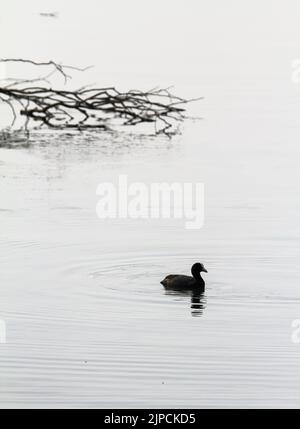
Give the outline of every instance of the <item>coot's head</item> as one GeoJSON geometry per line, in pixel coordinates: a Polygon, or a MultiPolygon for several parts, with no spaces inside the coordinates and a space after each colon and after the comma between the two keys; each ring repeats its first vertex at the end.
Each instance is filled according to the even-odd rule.
{"type": "Polygon", "coordinates": [[[191,270],[193,277],[198,278],[201,272],[206,272],[207,274],[207,271],[203,264],[198,262],[199,263],[196,263],[192,266],[191,270]]]}

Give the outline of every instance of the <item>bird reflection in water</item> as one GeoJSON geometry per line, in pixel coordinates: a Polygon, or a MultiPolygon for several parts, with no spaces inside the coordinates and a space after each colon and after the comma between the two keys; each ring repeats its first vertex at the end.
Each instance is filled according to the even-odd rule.
{"type": "Polygon", "coordinates": [[[179,297],[183,298],[186,297],[190,297],[190,305],[191,313],[192,317],[201,317],[203,314],[206,307],[207,303],[206,295],[202,292],[198,290],[188,290],[184,291],[180,290],[175,290],[169,289],[164,291],[166,295],[171,295],[175,297],[179,297]]]}

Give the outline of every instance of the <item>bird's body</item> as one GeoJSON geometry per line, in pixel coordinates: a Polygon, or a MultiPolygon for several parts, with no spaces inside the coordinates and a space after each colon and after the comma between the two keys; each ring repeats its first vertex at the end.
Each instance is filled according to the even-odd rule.
{"type": "Polygon", "coordinates": [[[176,275],[172,274],[165,277],[166,278],[160,282],[166,289],[181,290],[204,290],[205,286],[205,283],[200,273],[202,271],[207,272],[203,265],[204,264],[197,263],[192,266],[191,272],[192,271],[193,276],[181,275],[176,275]]]}

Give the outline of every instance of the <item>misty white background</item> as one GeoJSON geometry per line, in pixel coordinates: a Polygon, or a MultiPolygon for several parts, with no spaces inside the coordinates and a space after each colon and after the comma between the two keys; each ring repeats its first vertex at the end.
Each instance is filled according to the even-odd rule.
{"type": "Polygon", "coordinates": [[[183,75],[187,85],[199,86],[206,95],[211,92],[228,94],[240,87],[280,92],[290,87],[291,61],[300,56],[299,40],[300,36],[299,20],[300,4],[297,0],[279,1],[215,1],[191,0],[187,1],[169,0],[148,2],[139,0],[117,1],[88,0],[84,2],[74,1],[1,1],[1,57],[20,57],[41,60],[51,59],[78,66],[95,65],[94,77],[101,83],[139,85],[140,81],[162,85],[179,84],[183,75]],[[41,18],[39,12],[59,12],[59,19],[41,18]]]}

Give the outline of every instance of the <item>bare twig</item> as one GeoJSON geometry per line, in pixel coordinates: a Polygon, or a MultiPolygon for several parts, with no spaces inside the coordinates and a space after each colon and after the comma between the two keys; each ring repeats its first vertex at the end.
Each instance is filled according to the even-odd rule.
{"type": "Polygon", "coordinates": [[[170,93],[169,88],[163,89],[155,88],[148,91],[132,90],[123,93],[113,87],[101,88],[92,88],[86,86],[76,90],[53,89],[49,80],[56,71],[63,76],[65,84],[70,77],[65,70],[85,71],[90,67],[82,69],[58,64],[53,61],[42,62],[20,59],[4,59],[0,62],[13,62],[30,64],[38,67],[43,66],[52,69],[45,76],[30,80],[7,79],[4,85],[0,85],[0,101],[8,105],[13,115],[12,127],[20,114],[25,117],[25,130],[29,129],[30,122],[37,122],[43,126],[60,129],[67,128],[83,129],[90,128],[106,128],[107,118],[119,118],[123,125],[135,125],[143,123],[154,123],[156,133],[173,134],[176,128],[174,125],[185,118],[185,104],[192,100],[186,100],[170,93]]]}

